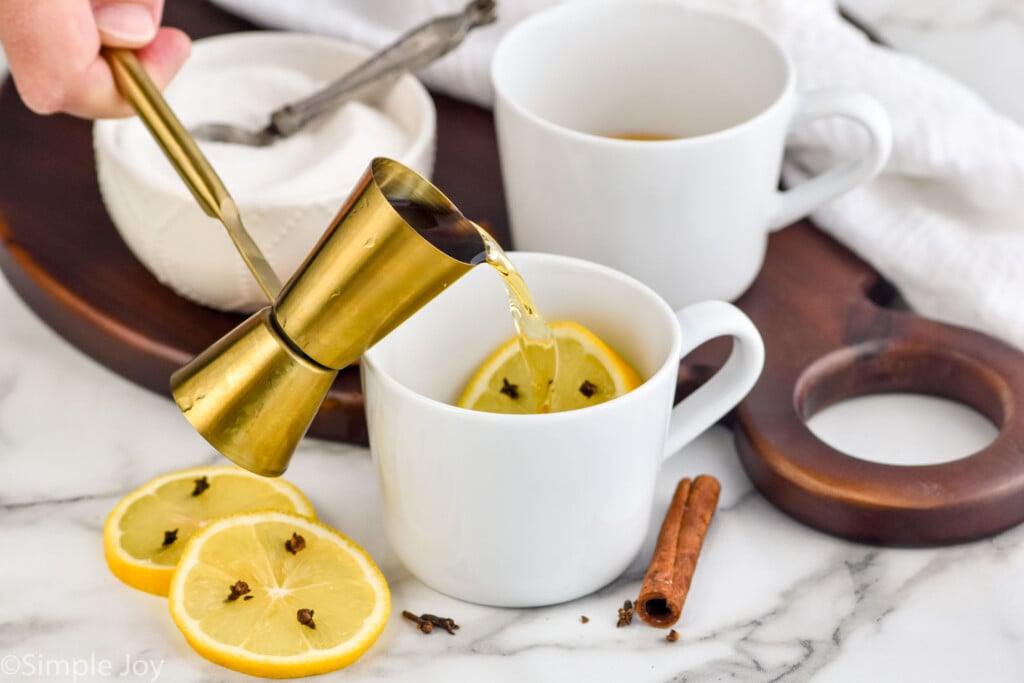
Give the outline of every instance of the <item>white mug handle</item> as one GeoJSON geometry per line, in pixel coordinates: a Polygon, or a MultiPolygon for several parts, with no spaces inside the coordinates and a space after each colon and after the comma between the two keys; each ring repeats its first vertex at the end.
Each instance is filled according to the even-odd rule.
{"type": "Polygon", "coordinates": [[[889,118],[884,108],[873,97],[861,92],[837,88],[827,88],[803,94],[797,107],[797,112],[790,124],[790,129],[818,118],[841,115],[858,123],[867,131],[869,139],[868,148],[860,158],[842,163],[788,190],[776,193],[777,203],[769,222],[769,228],[774,231],[810,214],[824,203],[873,178],[881,170],[888,158],[892,147],[892,132],[889,118]]]}
{"type": "Polygon", "coordinates": [[[717,337],[731,335],[734,340],[732,351],[725,364],[705,383],[673,408],[669,425],[664,457],[670,456],[710,427],[742,400],[754,385],[763,368],[765,354],[762,338],[753,323],[740,309],[726,302],[714,300],[692,304],[676,312],[683,338],[680,354],[680,360],[702,343],[717,337]]]}

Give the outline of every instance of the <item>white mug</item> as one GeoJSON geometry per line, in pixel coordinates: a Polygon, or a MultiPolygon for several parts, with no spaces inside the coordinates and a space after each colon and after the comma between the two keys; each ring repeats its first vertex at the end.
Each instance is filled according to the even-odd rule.
{"type": "Polygon", "coordinates": [[[566,256],[511,252],[511,256],[548,320],[573,319],[589,328],[632,364],[644,381],[638,388],[609,402],[573,411],[531,415],[509,415],[472,411],[452,405],[477,366],[514,332],[503,282],[492,269],[483,265],[472,270],[368,351],[362,358],[363,387],[371,450],[381,482],[386,530],[395,552],[413,574],[433,589],[467,601],[505,607],[540,606],[581,597],[611,582],[629,565],[645,538],[651,514],[656,478],[662,461],[713,424],[744,397],[759,376],[764,356],[762,341],[751,321],[734,305],[719,301],[698,302],[675,314],[660,296],[637,280],[606,267],[566,256]],[[735,337],[732,354],[721,370],[704,385],[672,408],[680,358],[702,343],[723,334],[735,337]]]}
{"type": "Polygon", "coordinates": [[[689,7],[674,0],[601,0],[557,5],[515,24],[498,44],[493,60],[494,111],[514,249],[570,254],[609,265],[646,282],[676,307],[707,299],[735,300],[754,281],[763,263],[769,232],[792,223],[831,199],[876,176],[891,149],[891,129],[885,110],[866,94],[836,88],[798,94],[793,65],[778,43],[754,25],[728,14],[689,7]],[[846,117],[862,125],[869,141],[862,157],[833,168],[787,191],[777,190],[787,130],[824,116],[846,117]],[[636,140],[613,137],[638,135],[669,138],[636,140]]]}

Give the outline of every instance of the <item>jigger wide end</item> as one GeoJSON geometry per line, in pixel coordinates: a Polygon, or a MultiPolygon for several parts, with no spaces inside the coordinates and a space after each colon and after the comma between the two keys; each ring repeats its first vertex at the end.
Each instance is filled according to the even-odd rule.
{"type": "Polygon", "coordinates": [[[337,371],[320,366],[294,351],[275,328],[269,307],[256,313],[171,376],[171,388],[174,399],[189,422],[216,450],[237,464],[255,473],[266,476],[279,476],[284,472],[296,447],[310,425],[335,378],[337,371]]]}
{"type": "Polygon", "coordinates": [[[284,335],[305,355],[323,367],[342,368],[358,359],[365,351],[485,258],[485,245],[475,225],[463,216],[445,195],[419,175],[395,161],[379,158],[373,160],[349,199],[303,264],[298,268],[274,304],[274,318],[284,335]]]}

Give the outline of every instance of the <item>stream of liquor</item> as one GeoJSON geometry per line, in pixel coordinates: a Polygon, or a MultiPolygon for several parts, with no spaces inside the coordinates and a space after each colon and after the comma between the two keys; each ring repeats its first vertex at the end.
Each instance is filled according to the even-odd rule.
{"type": "Polygon", "coordinates": [[[554,380],[558,369],[557,345],[550,326],[540,313],[524,279],[495,239],[480,226],[476,226],[485,246],[486,262],[502,276],[507,290],[510,310],[517,333],[518,342],[531,379],[533,395],[537,397],[538,412],[549,412],[552,401],[554,380]]]}
{"type": "Polygon", "coordinates": [[[435,207],[407,198],[388,200],[403,219],[433,245],[450,256],[466,263],[486,263],[495,269],[503,279],[508,295],[509,307],[517,334],[518,343],[531,380],[531,387],[539,412],[549,412],[553,397],[553,387],[558,367],[557,345],[550,326],[540,313],[524,279],[498,243],[485,229],[447,207],[435,207]]]}

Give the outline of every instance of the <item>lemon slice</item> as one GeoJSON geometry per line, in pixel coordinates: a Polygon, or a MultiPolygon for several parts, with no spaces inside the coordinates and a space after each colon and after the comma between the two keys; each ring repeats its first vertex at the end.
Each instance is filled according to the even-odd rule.
{"type": "MultiPolygon", "coordinates": [[[[568,411],[598,404],[622,395],[640,385],[641,381],[634,369],[603,341],[582,325],[571,321],[558,321],[550,324],[558,349],[558,371],[552,387],[551,412],[568,411]]],[[[469,409],[500,413],[538,413],[538,402],[533,392],[526,362],[521,352],[517,337],[513,337],[495,351],[480,367],[468,383],[457,405],[469,409]]]]}
{"type": "Polygon", "coordinates": [[[170,587],[169,604],[172,617],[190,645],[201,655],[218,664],[250,675],[279,678],[320,674],[343,667],[356,659],[372,645],[386,624],[390,609],[390,593],[384,577],[365,551],[338,532],[318,522],[291,513],[268,511],[229,516],[213,522],[196,534],[186,548],[170,587]]]}
{"type": "Polygon", "coordinates": [[[104,528],[104,547],[107,563],[114,575],[132,587],[157,595],[166,596],[175,567],[188,540],[199,528],[218,517],[251,510],[277,509],[294,511],[310,517],[315,515],[312,505],[296,487],[285,480],[262,477],[231,465],[187,469],[160,476],[125,496],[108,515],[104,528]]]}

